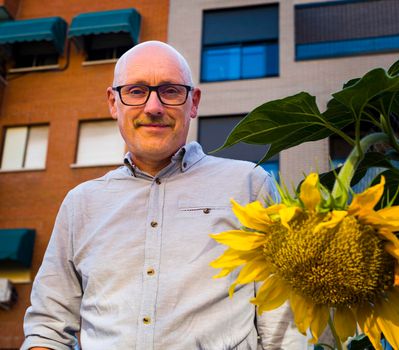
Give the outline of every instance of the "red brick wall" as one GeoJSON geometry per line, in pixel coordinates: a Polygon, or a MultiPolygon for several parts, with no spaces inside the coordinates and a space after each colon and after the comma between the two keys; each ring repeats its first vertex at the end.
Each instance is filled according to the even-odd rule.
{"type": "MultiPolygon", "coordinates": [[[[111,84],[114,64],[104,64],[82,67],[83,55],[72,44],[69,65],[66,70],[58,72],[38,72],[8,77],[8,84],[4,90],[0,114],[0,145],[2,145],[4,126],[26,125],[40,123],[50,123],[46,171],[36,171],[0,173],[0,228],[35,228],[37,235],[34,249],[33,274],[37,272],[50,236],[56,213],[63,198],[69,189],[86,180],[102,175],[113,167],[73,168],[69,167],[75,160],[79,119],[90,119],[109,118],[105,90],[111,84]]],[[[140,41],[153,40],[167,41],[168,0],[147,1],[137,0],[104,0],[96,2],[91,0],[24,0],[20,4],[16,19],[22,19],[53,16],[60,16],[70,23],[72,17],[80,13],[134,7],[142,16],[140,41]]],[[[0,349],[18,348],[23,340],[22,321],[29,299],[31,283],[16,285],[19,296],[18,303],[9,311],[0,311],[0,349]]],[[[65,56],[61,61],[61,65],[66,62],[65,56]]]]}

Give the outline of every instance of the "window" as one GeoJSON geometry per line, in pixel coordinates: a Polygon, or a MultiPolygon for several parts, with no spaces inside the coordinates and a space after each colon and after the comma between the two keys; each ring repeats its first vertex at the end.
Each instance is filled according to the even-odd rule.
{"type": "Polygon", "coordinates": [[[278,33],[278,5],[268,5],[216,10],[204,11],[203,23],[201,81],[205,82],[260,78],[271,76],[277,76],[279,72],[278,33]]]}
{"type": "Polygon", "coordinates": [[[6,21],[0,22],[0,50],[4,55],[9,64],[9,72],[19,72],[52,68],[57,67],[59,56],[63,54],[66,35],[67,25],[66,21],[60,17],[48,17],[42,18],[6,21]]]}
{"type": "Polygon", "coordinates": [[[57,65],[59,55],[53,46],[53,45],[47,42],[40,42],[38,43],[17,43],[13,45],[13,55],[14,61],[13,68],[18,68],[35,67],[57,65]]]}
{"type": "Polygon", "coordinates": [[[133,46],[133,41],[129,34],[125,33],[119,33],[117,34],[106,34],[93,36],[88,36],[84,37],[84,43],[86,54],[86,61],[106,60],[119,58],[120,56],[133,46]]]}
{"type": "Polygon", "coordinates": [[[124,9],[83,13],[78,15],[73,18],[68,32],[68,38],[72,38],[79,49],[83,49],[86,55],[85,64],[91,64],[90,62],[109,60],[114,60],[118,58],[131,47],[137,44],[140,30],[141,18],[140,14],[133,8],[124,9]]]}
{"type": "Polygon", "coordinates": [[[125,145],[118,128],[116,121],[104,120],[106,121],[97,121],[81,122],[79,133],[79,143],[78,147],[76,165],[81,166],[106,165],[121,164],[123,161],[123,157],[125,150],[125,145]]]}
{"type": "Polygon", "coordinates": [[[295,25],[296,59],[301,60],[320,58],[337,57],[388,51],[397,51],[399,47],[399,23],[397,19],[399,15],[399,8],[397,0],[353,0],[351,1],[340,1],[299,5],[295,6],[295,25]]]}
{"type": "Polygon", "coordinates": [[[5,134],[1,166],[1,170],[39,169],[44,169],[45,167],[47,149],[48,139],[48,131],[49,127],[45,124],[40,126],[33,126],[11,127],[6,129],[5,134]]]}
{"type": "MultiPolygon", "coordinates": [[[[229,134],[235,126],[243,118],[242,114],[238,116],[229,116],[207,117],[199,118],[199,135],[198,139],[203,148],[206,153],[216,149],[221,146],[229,134]]],[[[250,161],[256,163],[262,158],[268,149],[268,146],[240,143],[216,153],[215,156],[250,161]]],[[[276,179],[278,179],[279,165],[279,157],[276,155],[266,162],[260,164],[263,168],[273,174],[276,179]]]]}

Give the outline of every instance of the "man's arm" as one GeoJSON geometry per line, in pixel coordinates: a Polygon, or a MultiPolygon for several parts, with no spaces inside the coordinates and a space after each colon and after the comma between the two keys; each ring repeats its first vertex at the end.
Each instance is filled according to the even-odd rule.
{"type": "Polygon", "coordinates": [[[69,350],[77,345],[76,333],[80,330],[80,319],[79,312],[82,294],[82,289],[79,276],[76,271],[73,261],[73,209],[72,196],[68,195],[61,207],[56,220],[52,235],[41,266],[33,284],[31,296],[31,305],[26,312],[24,322],[24,330],[26,338],[20,350],[37,349],[69,350]]]}
{"type": "Polygon", "coordinates": [[[264,312],[261,316],[256,315],[256,320],[258,332],[260,337],[261,349],[266,350],[292,349],[299,350],[308,350],[308,344],[307,337],[302,335],[298,330],[295,325],[292,312],[288,303],[288,302],[280,307],[271,311],[264,312]]]}

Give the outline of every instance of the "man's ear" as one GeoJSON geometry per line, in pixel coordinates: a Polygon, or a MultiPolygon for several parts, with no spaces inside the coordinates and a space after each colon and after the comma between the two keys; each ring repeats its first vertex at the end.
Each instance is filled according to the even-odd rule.
{"type": "Polygon", "coordinates": [[[197,117],[198,111],[198,107],[200,102],[201,96],[201,91],[199,88],[195,88],[192,93],[192,103],[190,117],[194,119],[195,118],[197,117]]]}
{"type": "Polygon", "coordinates": [[[117,113],[116,98],[115,94],[111,87],[108,87],[107,90],[107,100],[110,113],[113,119],[117,119],[117,113]]]}

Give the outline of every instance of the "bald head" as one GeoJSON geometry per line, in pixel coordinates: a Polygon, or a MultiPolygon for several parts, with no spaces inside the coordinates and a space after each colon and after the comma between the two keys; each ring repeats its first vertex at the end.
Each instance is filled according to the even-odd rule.
{"type": "Polygon", "coordinates": [[[173,47],[165,43],[158,41],[146,41],[135,46],[123,54],[119,59],[115,67],[114,74],[113,86],[116,86],[131,83],[126,81],[126,74],[129,70],[140,69],[140,66],[144,60],[149,65],[153,64],[159,66],[160,63],[164,62],[168,62],[175,65],[181,71],[184,83],[192,86],[193,84],[192,76],[190,68],[184,57],[173,47]]]}

